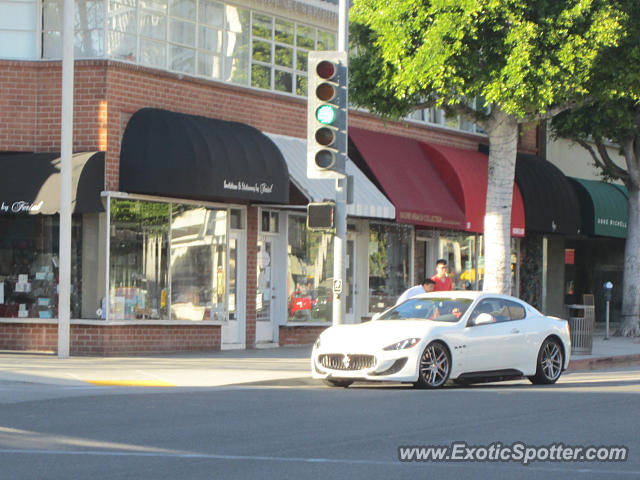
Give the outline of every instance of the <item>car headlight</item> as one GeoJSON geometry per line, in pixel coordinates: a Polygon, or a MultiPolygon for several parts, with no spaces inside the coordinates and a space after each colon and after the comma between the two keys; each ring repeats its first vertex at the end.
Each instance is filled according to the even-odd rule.
{"type": "Polygon", "coordinates": [[[314,349],[318,349],[320,347],[321,343],[321,336],[318,336],[318,337],[315,342],[313,347],[314,349]]]}
{"type": "Polygon", "coordinates": [[[410,338],[398,342],[383,348],[383,350],[387,351],[396,350],[401,350],[411,348],[420,342],[421,338],[410,338]]]}

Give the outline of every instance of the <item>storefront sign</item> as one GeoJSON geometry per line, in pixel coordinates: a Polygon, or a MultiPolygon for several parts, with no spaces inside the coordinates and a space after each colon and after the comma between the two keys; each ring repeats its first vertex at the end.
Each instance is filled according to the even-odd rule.
{"type": "Polygon", "coordinates": [[[23,213],[36,212],[36,213],[40,211],[44,202],[33,203],[26,201],[19,201],[7,203],[2,201],[0,205],[0,213],[23,213]]]}
{"type": "Polygon", "coordinates": [[[223,188],[226,190],[241,191],[255,193],[262,195],[269,194],[273,193],[273,184],[268,184],[264,182],[260,183],[249,184],[243,181],[236,181],[238,182],[229,181],[225,179],[223,182],[223,188]]]}
{"type": "Polygon", "coordinates": [[[597,225],[622,228],[626,229],[627,227],[627,222],[623,220],[619,220],[607,218],[602,218],[598,217],[596,221],[597,225]]]}

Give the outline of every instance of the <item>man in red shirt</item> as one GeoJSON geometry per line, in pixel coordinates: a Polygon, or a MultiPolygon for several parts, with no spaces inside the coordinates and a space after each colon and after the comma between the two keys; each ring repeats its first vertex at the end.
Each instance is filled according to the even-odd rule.
{"type": "Polygon", "coordinates": [[[445,259],[441,259],[436,262],[436,274],[431,278],[435,283],[435,287],[434,291],[448,291],[453,289],[452,282],[451,278],[447,274],[448,269],[447,265],[447,261],[445,259]]]}

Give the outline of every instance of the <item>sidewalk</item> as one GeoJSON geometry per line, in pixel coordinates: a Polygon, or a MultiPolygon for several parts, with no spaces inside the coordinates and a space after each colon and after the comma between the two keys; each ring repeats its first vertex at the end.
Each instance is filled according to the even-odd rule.
{"type": "Polygon", "coordinates": [[[570,359],[569,370],[572,371],[600,369],[618,365],[640,364],[640,338],[616,337],[612,335],[617,330],[617,325],[612,325],[610,328],[608,341],[604,339],[605,335],[604,327],[597,326],[594,333],[592,351],[591,355],[577,355],[573,354],[570,359]]]}
{"type": "MultiPolygon", "coordinates": [[[[159,387],[205,387],[248,384],[257,385],[317,385],[319,381],[311,379],[309,360],[312,346],[307,346],[225,351],[145,357],[72,357],[68,359],[58,359],[55,355],[13,352],[6,351],[0,352],[0,385],[21,383],[75,386],[136,386],[159,387]]],[[[577,371],[636,364],[640,365],[640,338],[628,338],[614,337],[604,340],[604,331],[599,327],[594,334],[592,355],[572,355],[568,371],[577,371]]]]}

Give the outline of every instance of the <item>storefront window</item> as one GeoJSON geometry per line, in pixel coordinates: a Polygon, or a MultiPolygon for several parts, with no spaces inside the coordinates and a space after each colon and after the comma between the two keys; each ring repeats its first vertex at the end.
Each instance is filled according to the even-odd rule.
{"type": "MultiPolygon", "coordinates": [[[[440,237],[439,246],[438,258],[447,260],[448,266],[448,273],[452,280],[454,289],[477,289],[484,273],[482,260],[478,266],[477,243],[477,235],[460,232],[461,233],[453,233],[440,237]]],[[[429,276],[435,274],[435,264],[432,272],[429,276]]]]}
{"type": "Polygon", "coordinates": [[[171,228],[171,318],[178,320],[224,320],[225,314],[226,270],[226,236],[227,214],[226,210],[219,210],[183,205],[173,205],[171,228]]]}
{"type": "Polygon", "coordinates": [[[221,320],[225,319],[227,255],[227,223],[228,217],[226,209],[215,209],[198,206],[131,200],[111,199],[110,297],[110,319],[165,319],[198,321],[207,320],[221,320]]]}
{"type": "MultiPolygon", "coordinates": [[[[57,318],[58,298],[57,294],[59,247],[59,215],[26,215],[24,216],[0,216],[0,317],[11,318],[35,318],[48,319],[57,318]]],[[[74,215],[72,220],[71,255],[71,318],[80,318],[81,313],[82,277],[82,237],[81,218],[74,215]]]]}
{"type": "Polygon", "coordinates": [[[306,226],[306,217],[290,215],[288,219],[288,276],[287,281],[288,303],[288,321],[315,321],[330,322],[332,314],[333,241],[333,235],[314,231],[309,231],[306,226]]]}
{"type": "Polygon", "coordinates": [[[110,272],[110,319],[151,319],[168,318],[167,303],[169,227],[170,204],[126,200],[112,199],[111,205],[110,272]]]}
{"type": "Polygon", "coordinates": [[[402,292],[411,285],[410,272],[411,228],[397,225],[391,225],[371,224],[369,232],[369,312],[380,312],[393,305],[402,292]]]}

